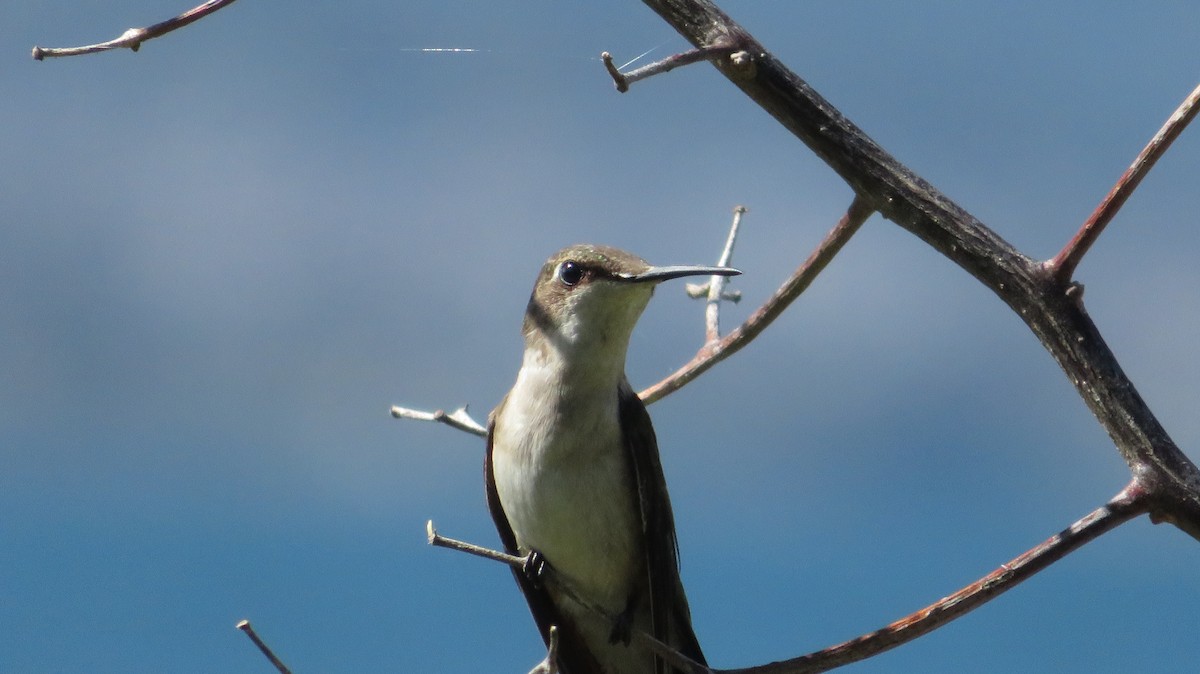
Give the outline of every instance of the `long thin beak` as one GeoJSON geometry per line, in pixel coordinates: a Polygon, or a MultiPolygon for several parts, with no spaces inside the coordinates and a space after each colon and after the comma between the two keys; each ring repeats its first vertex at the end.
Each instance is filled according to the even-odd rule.
{"type": "Polygon", "coordinates": [[[715,275],[726,276],[741,275],[741,271],[733,268],[709,266],[685,266],[654,266],[638,274],[618,274],[619,278],[631,282],[660,282],[676,278],[688,276],[711,276],[715,275]]]}

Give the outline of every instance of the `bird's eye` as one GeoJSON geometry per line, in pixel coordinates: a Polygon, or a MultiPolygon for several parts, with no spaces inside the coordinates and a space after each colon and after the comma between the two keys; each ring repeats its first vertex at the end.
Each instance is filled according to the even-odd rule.
{"type": "Polygon", "coordinates": [[[568,260],[561,264],[558,271],[558,276],[561,282],[567,286],[575,286],[582,280],[585,274],[584,268],[576,262],[568,260]]]}

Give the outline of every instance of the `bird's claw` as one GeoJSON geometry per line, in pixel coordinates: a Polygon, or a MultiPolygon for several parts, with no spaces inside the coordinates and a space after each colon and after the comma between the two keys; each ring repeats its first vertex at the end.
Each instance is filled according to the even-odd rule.
{"type": "Polygon", "coordinates": [[[542,553],[532,549],[526,557],[522,567],[522,573],[528,581],[536,586],[540,587],[547,571],[548,565],[542,553]]]}

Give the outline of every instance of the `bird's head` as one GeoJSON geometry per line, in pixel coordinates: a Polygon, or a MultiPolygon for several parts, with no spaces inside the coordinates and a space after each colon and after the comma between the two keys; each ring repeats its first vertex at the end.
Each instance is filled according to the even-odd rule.
{"type": "Polygon", "coordinates": [[[700,275],[737,275],[739,271],[731,268],[702,266],[652,266],[639,257],[621,250],[600,245],[583,244],[567,247],[549,258],[538,275],[526,313],[524,327],[527,344],[534,340],[545,340],[546,345],[568,354],[578,354],[587,358],[603,358],[605,353],[619,354],[622,366],[631,333],[658,283],[675,278],[700,275]]]}

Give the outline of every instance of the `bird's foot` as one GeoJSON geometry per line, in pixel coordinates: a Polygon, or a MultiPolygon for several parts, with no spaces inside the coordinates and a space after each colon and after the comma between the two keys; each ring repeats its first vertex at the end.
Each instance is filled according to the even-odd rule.
{"type": "Polygon", "coordinates": [[[540,587],[548,569],[548,564],[542,554],[536,550],[531,550],[526,557],[522,567],[522,573],[528,581],[536,587],[540,587]]]}

